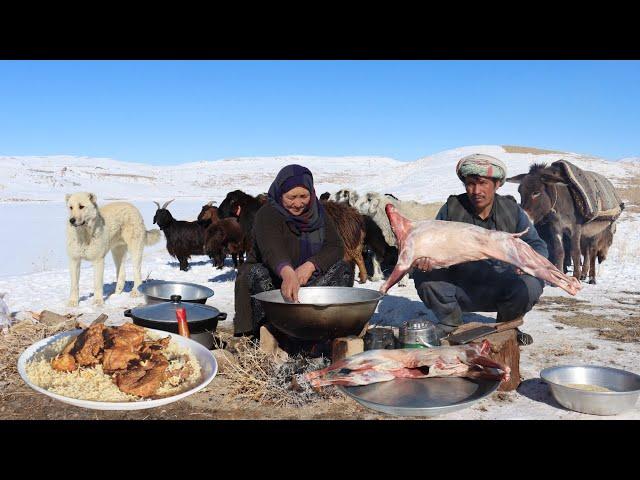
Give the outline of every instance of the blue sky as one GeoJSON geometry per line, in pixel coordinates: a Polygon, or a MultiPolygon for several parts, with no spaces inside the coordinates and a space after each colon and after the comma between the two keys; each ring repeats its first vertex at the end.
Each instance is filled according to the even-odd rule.
{"type": "Polygon", "coordinates": [[[0,155],[70,155],[102,157],[161,165],[244,156],[268,156],[293,154],[337,156],[374,155],[409,161],[450,148],[479,144],[510,144],[594,154],[611,160],[640,155],[640,61],[0,61],[0,155]]]}

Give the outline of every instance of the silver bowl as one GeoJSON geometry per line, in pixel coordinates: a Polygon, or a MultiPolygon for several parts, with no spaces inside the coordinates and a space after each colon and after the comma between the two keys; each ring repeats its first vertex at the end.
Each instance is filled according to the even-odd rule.
{"type": "Polygon", "coordinates": [[[279,289],[260,293],[252,296],[262,303],[267,319],[274,327],[293,338],[317,341],[360,334],[373,314],[379,301],[384,296],[377,291],[370,289],[347,287],[302,287],[299,291],[299,303],[290,303],[283,298],[279,289]]]}
{"type": "Polygon", "coordinates": [[[180,295],[183,302],[196,303],[205,304],[208,298],[214,295],[213,290],[201,285],[191,283],[157,280],[152,280],[144,283],[138,287],[138,291],[144,295],[147,304],[154,304],[171,301],[171,295],[180,295]]]}
{"type": "Polygon", "coordinates": [[[606,367],[586,365],[562,365],[541,370],[540,376],[549,386],[553,396],[559,404],[568,409],[584,413],[599,415],[615,415],[633,408],[640,394],[640,376],[634,373],[623,370],[606,367]],[[612,390],[609,392],[594,392],[566,386],[570,384],[584,384],[600,386],[612,390]]]}

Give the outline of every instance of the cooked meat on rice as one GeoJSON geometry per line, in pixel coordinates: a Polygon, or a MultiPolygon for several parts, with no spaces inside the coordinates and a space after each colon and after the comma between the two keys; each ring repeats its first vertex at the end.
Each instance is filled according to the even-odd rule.
{"type": "Polygon", "coordinates": [[[154,338],[147,334],[146,329],[129,323],[118,327],[105,327],[102,323],[91,326],[62,348],[59,341],[52,350],[59,353],[33,359],[27,366],[27,373],[35,383],[56,393],[75,398],[104,401],[129,401],[152,397],[161,397],[174,395],[194,386],[201,377],[201,371],[197,359],[189,350],[180,347],[168,337],[154,338]]]}
{"type": "Polygon", "coordinates": [[[144,328],[138,326],[130,323],[126,323],[118,327],[109,327],[106,329],[105,340],[107,342],[107,346],[112,347],[128,347],[133,351],[134,351],[140,348],[144,341],[144,328]]]}
{"type": "Polygon", "coordinates": [[[139,354],[133,351],[128,347],[119,346],[111,349],[104,350],[102,365],[103,369],[106,373],[112,373],[121,370],[126,370],[130,361],[135,360],[139,358],[139,354]]]}
{"type": "Polygon", "coordinates": [[[120,372],[115,375],[115,380],[117,385],[123,392],[143,397],[148,397],[153,395],[157,391],[161,384],[165,379],[165,372],[169,365],[169,361],[160,353],[155,354],[145,354],[146,358],[138,362],[131,362],[135,365],[123,372],[120,372]]]}
{"type": "Polygon", "coordinates": [[[75,359],[72,354],[66,353],[61,353],[52,360],[51,364],[53,369],[60,371],[64,371],[69,372],[76,370],[77,367],[75,359]]]}
{"type": "Polygon", "coordinates": [[[78,366],[91,366],[96,365],[100,361],[104,347],[104,341],[103,332],[105,328],[104,324],[100,323],[91,326],[80,334],[74,344],[69,353],[74,356],[78,366]]]}

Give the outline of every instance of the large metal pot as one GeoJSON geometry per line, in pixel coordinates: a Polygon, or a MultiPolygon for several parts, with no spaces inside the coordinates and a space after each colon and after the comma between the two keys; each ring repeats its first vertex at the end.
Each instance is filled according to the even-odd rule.
{"type": "Polygon", "coordinates": [[[175,296],[168,302],[162,302],[157,304],[133,308],[125,311],[123,315],[132,318],[134,324],[149,328],[178,333],[178,325],[175,312],[177,308],[185,308],[187,320],[191,338],[201,344],[210,349],[214,346],[213,332],[216,330],[218,322],[226,319],[227,315],[210,306],[193,303],[182,302],[180,296],[175,296]]]}
{"type": "Polygon", "coordinates": [[[204,286],[192,283],[157,280],[152,280],[144,283],[138,287],[138,291],[144,295],[145,302],[149,305],[170,301],[172,295],[179,295],[182,302],[205,304],[208,298],[214,295],[213,290],[204,286]]]}
{"type": "Polygon", "coordinates": [[[299,303],[286,302],[279,289],[260,293],[252,296],[260,301],[265,311],[267,321],[280,331],[296,339],[318,341],[351,335],[359,335],[373,314],[379,301],[384,296],[377,291],[369,289],[346,287],[302,287],[299,291],[299,303]]]}

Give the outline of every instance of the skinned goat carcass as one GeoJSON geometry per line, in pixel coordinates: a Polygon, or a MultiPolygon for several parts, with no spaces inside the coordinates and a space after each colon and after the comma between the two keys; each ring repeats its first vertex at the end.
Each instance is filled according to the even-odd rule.
{"type": "Polygon", "coordinates": [[[491,345],[486,339],[481,343],[423,349],[403,349],[389,350],[385,349],[369,350],[349,357],[337,362],[326,368],[306,374],[305,378],[314,387],[334,385],[356,386],[388,381],[399,378],[456,377],[481,378],[504,381],[510,381],[510,367],[495,361],[488,357],[491,345]]]}
{"type": "Polygon", "coordinates": [[[558,270],[553,264],[533,250],[529,245],[520,238],[526,231],[514,234],[486,229],[474,225],[458,222],[432,220],[413,222],[400,214],[390,203],[385,209],[400,247],[397,264],[390,276],[380,289],[380,293],[385,293],[409,270],[416,259],[422,257],[429,258],[433,268],[446,268],[456,264],[492,258],[511,264],[531,275],[546,281],[574,295],[582,288],[579,280],[568,276],[558,270]]]}

